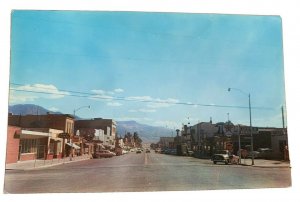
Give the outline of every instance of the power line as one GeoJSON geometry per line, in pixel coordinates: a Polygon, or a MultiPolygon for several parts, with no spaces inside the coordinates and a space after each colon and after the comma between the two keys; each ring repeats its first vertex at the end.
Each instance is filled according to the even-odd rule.
{"type": "MultiPolygon", "coordinates": [[[[35,93],[53,95],[59,95],[76,97],[85,98],[95,99],[106,100],[114,100],[123,101],[140,102],[147,103],[166,104],[179,105],[194,106],[210,107],[227,108],[235,108],[248,109],[248,106],[237,106],[227,105],[207,104],[196,103],[186,102],[180,102],[174,101],[174,102],[166,100],[155,100],[151,99],[151,100],[135,98],[133,97],[116,97],[112,96],[100,95],[96,93],[91,93],[75,91],[68,90],[56,89],[56,90],[60,92],[50,92],[31,90],[19,89],[11,87],[10,86],[10,90],[21,92],[35,93]]],[[[272,110],[274,108],[258,107],[251,107],[254,109],[272,110]]],[[[54,89],[43,87],[34,87],[34,86],[30,88],[32,88],[39,89],[52,90],[54,89]]],[[[11,85],[20,86],[24,86],[24,84],[10,83],[11,85]]]]}

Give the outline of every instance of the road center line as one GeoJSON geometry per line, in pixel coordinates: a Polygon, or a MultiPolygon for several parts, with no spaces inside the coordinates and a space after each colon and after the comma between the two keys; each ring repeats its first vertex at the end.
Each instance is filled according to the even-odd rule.
{"type": "Polygon", "coordinates": [[[148,156],[149,155],[145,154],[144,163],[146,165],[148,165],[148,156]]]}

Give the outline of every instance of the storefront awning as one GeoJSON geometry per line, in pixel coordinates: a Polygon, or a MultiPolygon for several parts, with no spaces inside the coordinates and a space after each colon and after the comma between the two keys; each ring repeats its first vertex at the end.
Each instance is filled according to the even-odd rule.
{"type": "Polygon", "coordinates": [[[21,130],[20,138],[25,139],[35,139],[47,137],[50,137],[50,134],[48,133],[36,131],[26,130],[21,130]]]}
{"type": "Polygon", "coordinates": [[[70,143],[65,143],[71,147],[73,147],[75,149],[80,149],[80,147],[73,143],[74,144],[70,143]]]}

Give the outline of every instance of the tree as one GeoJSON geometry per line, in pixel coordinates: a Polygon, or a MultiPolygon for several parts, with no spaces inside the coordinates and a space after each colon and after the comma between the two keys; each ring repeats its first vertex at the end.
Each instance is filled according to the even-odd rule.
{"type": "Polygon", "coordinates": [[[87,141],[88,142],[90,142],[94,139],[95,135],[95,129],[85,128],[81,128],[83,129],[79,129],[80,134],[80,138],[81,137],[87,141]]]}
{"type": "Polygon", "coordinates": [[[137,132],[134,132],[133,136],[134,140],[136,146],[141,147],[142,143],[142,140],[139,136],[137,132]]]}

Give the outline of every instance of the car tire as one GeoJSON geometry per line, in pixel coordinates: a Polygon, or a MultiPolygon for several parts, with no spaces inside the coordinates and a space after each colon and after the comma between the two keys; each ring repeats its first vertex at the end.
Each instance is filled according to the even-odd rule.
{"type": "Polygon", "coordinates": [[[225,160],[225,164],[228,165],[229,161],[230,160],[225,160]]]}
{"type": "Polygon", "coordinates": [[[215,164],[218,162],[214,161],[212,162],[215,164]]]}

